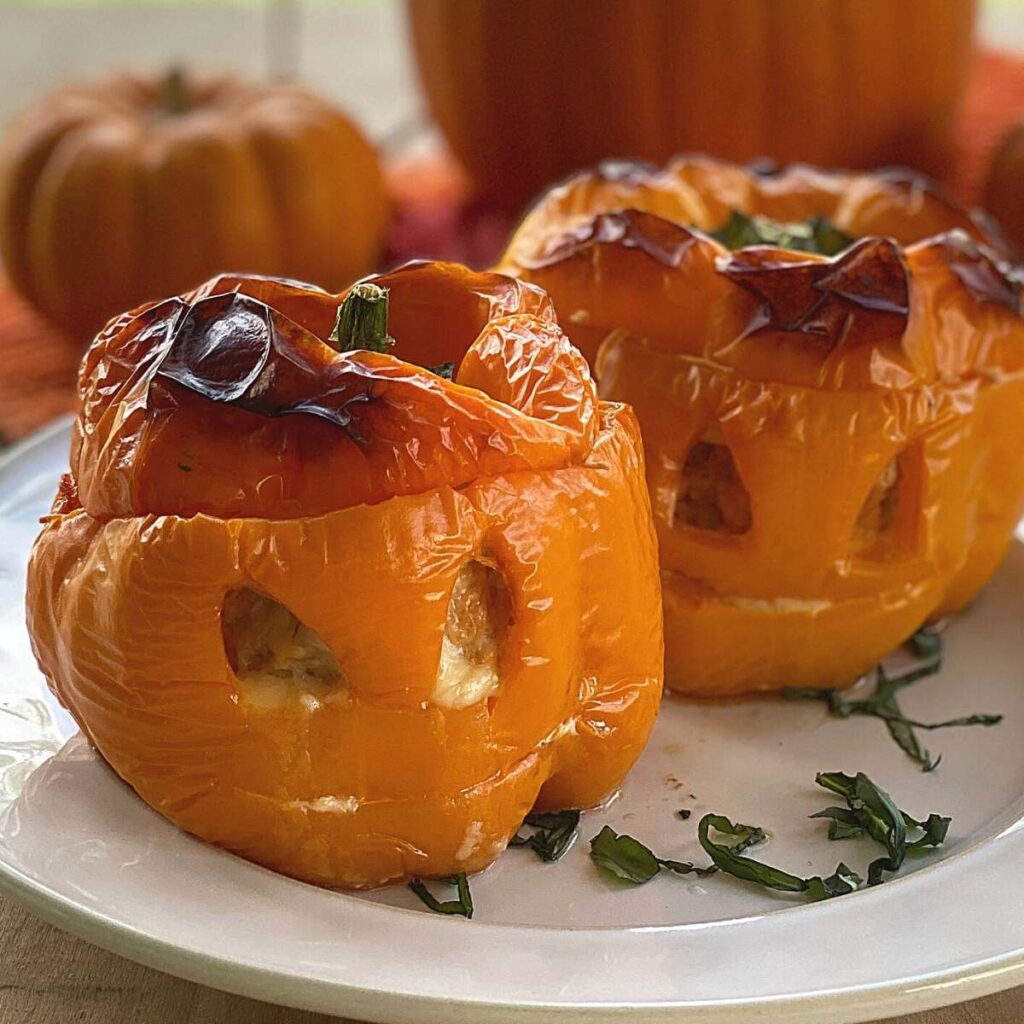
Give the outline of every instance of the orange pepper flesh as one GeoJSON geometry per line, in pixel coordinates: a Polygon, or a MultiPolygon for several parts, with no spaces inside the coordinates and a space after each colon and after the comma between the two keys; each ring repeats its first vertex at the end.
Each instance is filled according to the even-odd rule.
{"type": "Polygon", "coordinates": [[[848,686],[924,623],[963,608],[996,569],[1024,510],[1024,338],[1019,285],[1005,274],[992,230],[906,176],[831,174],[804,167],[769,176],[703,159],[681,158],[661,171],[625,164],[583,173],[550,191],[526,217],[510,242],[499,269],[544,287],[596,373],[602,398],[630,403],[641,424],[661,559],[666,627],[666,683],[687,694],[719,696],[790,687],[848,686]],[[719,228],[734,209],[790,222],[821,214],[859,241],[834,258],[761,246],[730,252],[702,232],[719,228]]]}
{"type": "Polygon", "coordinates": [[[52,688],[108,762],[150,805],[188,831],[271,868],[316,883],[363,889],[414,875],[436,877],[482,869],[502,850],[530,808],[589,807],[609,797],[643,748],[658,710],[663,660],[656,551],[637,425],[628,408],[598,400],[585,362],[562,335],[543,292],[506,278],[442,264],[415,264],[373,280],[389,290],[393,352],[336,352],[325,342],[341,298],[305,286],[259,278],[220,278],[190,295],[120,317],[97,338],[83,366],[71,467],[34,549],[29,571],[28,615],[34,650],[52,688]],[[439,687],[445,646],[465,641],[464,658],[493,658],[499,683],[475,700],[439,687]],[[447,360],[459,366],[453,383],[422,368],[447,360]],[[301,649],[303,677],[294,676],[290,651],[301,649]],[[284,648],[269,642],[284,629],[284,648]]]}

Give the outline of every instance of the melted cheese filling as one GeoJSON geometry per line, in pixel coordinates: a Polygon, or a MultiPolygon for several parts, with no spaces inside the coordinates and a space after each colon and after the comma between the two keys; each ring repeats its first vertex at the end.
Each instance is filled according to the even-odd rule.
{"type": "Polygon", "coordinates": [[[889,462],[873,486],[860,511],[855,525],[854,538],[854,550],[858,553],[870,551],[879,541],[879,537],[891,528],[896,518],[900,496],[901,468],[898,457],[889,462]]]}
{"type": "Polygon", "coordinates": [[[277,708],[289,701],[298,701],[306,711],[314,710],[325,700],[342,695],[343,674],[337,659],[318,634],[303,623],[284,605],[245,586],[232,591],[226,596],[222,609],[222,631],[229,662],[239,682],[241,695],[254,707],[277,708]]]}
{"type": "Polygon", "coordinates": [[[746,533],[751,527],[751,510],[750,497],[740,478],[731,452],[724,442],[719,428],[711,430],[691,448],[683,467],[675,514],[677,520],[699,529],[736,534],[746,533]]]}
{"type": "Polygon", "coordinates": [[[495,695],[500,689],[499,661],[501,644],[511,619],[511,599],[501,574],[494,567],[473,559],[465,565],[456,580],[449,604],[436,681],[432,697],[436,705],[448,708],[464,708],[495,695]]]}

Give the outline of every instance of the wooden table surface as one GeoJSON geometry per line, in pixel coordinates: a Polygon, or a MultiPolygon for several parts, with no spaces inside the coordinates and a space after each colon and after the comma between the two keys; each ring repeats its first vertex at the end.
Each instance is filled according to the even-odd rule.
{"type": "MultiPolygon", "coordinates": [[[[0,899],[0,1024],[318,1024],[339,1019],[320,1014],[287,1009],[224,993],[160,973],[101,950],[39,921],[10,901],[0,899]]],[[[1024,988],[952,1007],[898,1018],[896,1024],[1021,1024],[1024,1020],[1024,988]]]]}

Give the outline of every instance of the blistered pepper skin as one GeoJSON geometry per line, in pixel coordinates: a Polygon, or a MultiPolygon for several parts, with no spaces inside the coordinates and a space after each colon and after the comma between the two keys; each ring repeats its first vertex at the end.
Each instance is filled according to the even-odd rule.
{"type": "Polygon", "coordinates": [[[561,333],[544,293],[528,285],[443,264],[414,264],[373,281],[389,289],[394,353],[335,352],[325,342],[341,297],[291,283],[257,278],[218,278],[193,295],[123,316],[98,337],[84,362],[71,468],[31,555],[27,616],[36,656],[54,691],[108,762],[148,803],[184,829],[268,867],[314,883],[352,888],[481,870],[499,854],[531,808],[588,807],[609,797],[643,748],[657,712],[664,669],[657,560],[637,422],[625,406],[598,401],[586,364],[561,333]],[[475,629],[483,607],[496,634],[496,683],[478,695],[440,684],[444,648],[460,638],[450,616],[469,565],[495,583],[466,614],[475,629]],[[247,676],[247,660],[269,659],[266,636],[234,635],[235,607],[288,617],[289,641],[305,638],[302,679],[279,657],[271,671],[247,676]],[[452,382],[422,368],[448,359],[459,367],[452,382]],[[263,366],[243,395],[240,366],[263,366]]]}
{"type": "Polygon", "coordinates": [[[796,687],[848,686],[919,627],[967,605],[1001,562],[1024,507],[1024,335],[1019,284],[1007,275],[999,238],[991,229],[903,174],[851,175],[797,168],[769,176],[699,158],[682,158],[661,171],[622,164],[580,174],[543,197],[514,234],[500,268],[545,288],[595,372],[602,398],[630,403],[640,419],[661,558],[666,626],[666,684],[680,691],[705,697],[796,687]],[[761,246],[730,252],[704,232],[720,227],[734,209],[791,222],[822,214],[859,241],[833,258],[761,246]]]}

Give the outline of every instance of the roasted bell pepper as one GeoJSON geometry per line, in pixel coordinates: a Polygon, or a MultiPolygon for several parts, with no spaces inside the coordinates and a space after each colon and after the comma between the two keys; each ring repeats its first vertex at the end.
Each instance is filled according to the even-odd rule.
{"type": "Polygon", "coordinates": [[[1024,340],[1019,283],[1008,271],[998,234],[909,174],[850,175],[799,168],[774,174],[697,159],[681,159],[661,171],[621,163],[581,174],[550,191],[526,217],[511,241],[500,267],[544,288],[596,372],[602,398],[631,403],[640,420],[661,556],[666,624],[666,684],[690,694],[725,695],[790,686],[833,687],[850,684],[922,624],[964,607],[999,565],[1024,508],[1024,340]],[[751,234],[813,249],[817,243],[835,255],[761,245],[731,251],[715,240],[751,234]]]}
{"type": "Polygon", "coordinates": [[[342,298],[296,283],[253,277],[217,278],[195,292],[121,316],[98,335],[83,364],[70,468],[31,556],[27,613],[35,654],[55,693],[107,761],[148,803],[184,829],[262,864],[310,882],[354,888],[480,870],[499,854],[531,808],[592,807],[613,792],[645,744],[660,698],[663,656],[657,565],[638,429],[627,407],[598,401],[586,363],[565,338],[542,291],[504,277],[426,262],[372,279],[390,306],[386,335],[378,317],[336,316],[342,298]],[[378,335],[370,340],[351,325],[375,321],[378,335]]]}

